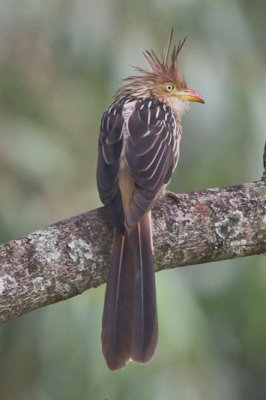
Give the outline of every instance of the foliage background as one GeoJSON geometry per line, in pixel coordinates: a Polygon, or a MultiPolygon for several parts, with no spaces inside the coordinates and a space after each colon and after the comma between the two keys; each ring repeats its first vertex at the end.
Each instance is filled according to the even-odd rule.
{"type": "MultiPolygon", "coordinates": [[[[0,0],[0,243],[18,238],[36,229],[100,205],[95,184],[95,171],[98,129],[102,112],[111,103],[113,94],[122,78],[131,73],[130,65],[146,66],[142,50],[153,47],[157,51],[161,51],[173,26],[176,40],[188,34],[188,39],[180,57],[180,64],[189,84],[205,97],[206,105],[193,105],[183,122],[183,142],[180,162],[170,187],[173,191],[184,192],[210,187],[226,186],[259,179],[262,173],[262,154],[265,136],[266,115],[265,46],[265,2],[258,0],[134,0],[45,0],[0,0]]],[[[128,365],[124,371],[112,373],[107,370],[101,353],[100,332],[104,287],[90,290],[81,296],[34,312],[0,327],[0,398],[4,400],[140,399],[225,400],[266,399],[266,274],[264,257],[258,256],[212,264],[160,272],[157,278],[160,336],[158,350],[153,361],[146,366],[128,365]]]]}

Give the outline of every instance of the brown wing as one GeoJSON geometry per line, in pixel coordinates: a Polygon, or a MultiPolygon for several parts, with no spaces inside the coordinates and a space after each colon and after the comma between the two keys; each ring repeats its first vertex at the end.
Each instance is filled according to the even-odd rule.
{"type": "Polygon", "coordinates": [[[151,208],[160,196],[169,181],[178,161],[181,127],[176,120],[171,109],[162,104],[147,99],[137,102],[135,110],[130,117],[128,123],[128,138],[126,150],[126,159],[135,181],[135,189],[127,212],[126,221],[129,228],[137,224],[141,219],[151,208]]]}
{"type": "Polygon", "coordinates": [[[118,184],[118,180],[119,162],[121,155],[123,144],[123,139],[122,130],[124,122],[122,114],[123,104],[120,102],[115,102],[103,115],[101,125],[98,147],[97,183],[99,193],[101,200],[109,209],[113,220],[119,233],[124,234],[125,232],[124,219],[125,219],[121,197],[121,193],[118,184]]]}

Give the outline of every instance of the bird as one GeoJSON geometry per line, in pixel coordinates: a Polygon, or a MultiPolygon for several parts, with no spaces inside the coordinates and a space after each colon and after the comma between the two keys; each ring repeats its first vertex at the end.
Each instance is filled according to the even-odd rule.
{"type": "Polygon", "coordinates": [[[186,37],[173,46],[169,63],[169,55],[172,45],[173,33],[172,29],[162,56],[158,57],[153,50],[144,50],[144,55],[150,68],[148,71],[139,67],[134,67],[138,74],[124,78],[124,84],[116,93],[112,104],[103,114],[101,122],[98,145],[97,184],[100,199],[108,209],[114,225],[113,243],[106,289],[102,322],[102,351],[109,369],[113,371],[123,369],[129,361],[144,364],[153,358],[158,340],[158,322],[156,300],[155,275],[151,217],[151,210],[164,191],[178,162],[180,141],[182,132],[181,117],[189,107],[190,102],[204,103],[203,97],[196,91],[188,87],[185,79],[178,69],[178,58],[186,37]]]}

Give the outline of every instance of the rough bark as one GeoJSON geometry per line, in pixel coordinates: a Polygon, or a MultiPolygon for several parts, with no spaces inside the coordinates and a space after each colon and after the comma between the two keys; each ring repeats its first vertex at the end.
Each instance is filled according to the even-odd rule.
{"type": "MultiPolygon", "coordinates": [[[[30,234],[23,238],[0,246],[0,322],[4,322],[42,306],[66,299],[81,293],[87,289],[98,286],[106,280],[111,247],[113,227],[106,208],[100,208],[59,222],[30,234]]],[[[176,195],[176,201],[166,194],[153,209],[153,223],[155,259],[157,270],[246,256],[266,252],[266,181],[261,181],[219,189],[211,189],[185,194],[176,195]]]]}

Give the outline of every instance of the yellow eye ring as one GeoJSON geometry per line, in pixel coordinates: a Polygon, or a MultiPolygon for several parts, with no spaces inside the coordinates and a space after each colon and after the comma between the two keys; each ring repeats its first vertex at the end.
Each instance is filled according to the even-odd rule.
{"type": "Polygon", "coordinates": [[[165,91],[171,92],[174,88],[175,87],[171,84],[166,84],[165,89],[167,90],[165,91]]]}

